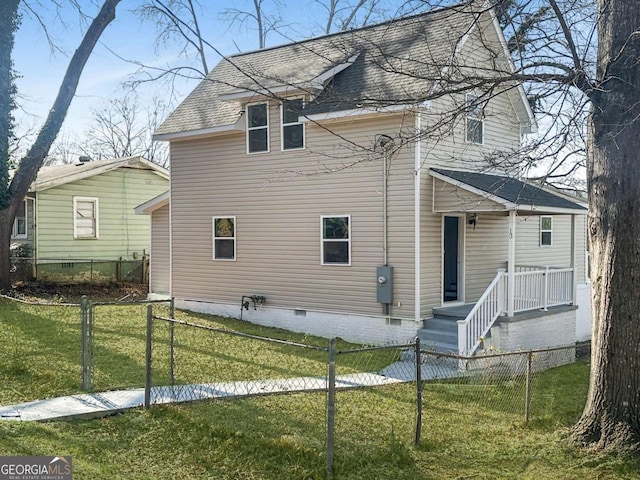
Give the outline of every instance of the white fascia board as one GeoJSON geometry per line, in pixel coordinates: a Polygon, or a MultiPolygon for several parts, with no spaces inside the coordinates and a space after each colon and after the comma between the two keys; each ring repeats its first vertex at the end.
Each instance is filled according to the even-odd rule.
{"type": "Polygon", "coordinates": [[[39,182],[35,185],[32,186],[32,190],[36,192],[42,191],[51,188],[70,183],[97,175],[113,170],[125,164],[123,163],[110,163],[110,164],[98,167],[81,171],[76,174],[67,175],[55,178],[45,182],[39,182]]]}
{"type": "Polygon", "coordinates": [[[351,66],[357,59],[360,56],[361,52],[359,52],[348,58],[346,62],[337,65],[329,69],[311,80],[310,85],[319,89],[323,89],[328,81],[332,79],[336,75],[351,66]]]}
{"type": "Polygon", "coordinates": [[[260,98],[269,98],[280,95],[290,95],[295,93],[304,92],[302,93],[314,92],[318,89],[314,83],[304,83],[299,85],[281,85],[268,88],[262,88],[254,90],[244,90],[226,94],[221,94],[219,97],[220,100],[226,102],[245,102],[258,100],[260,98]]]}
{"type": "Polygon", "coordinates": [[[153,141],[162,141],[183,140],[209,136],[217,134],[229,133],[236,131],[244,131],[243,125],[241,127],[242,122],[236,122],[231,124],[202,129],[179,132],[163,134],[153,134],[153,141]]]}
{"type": "Polygon", "coordinates": [[[572,209],[570,208],[550,207],[537,205],[518,205],[517,208],[518,211],[528,212],[532,214],[562,214],[583,215],[587,215],[588,211],[581,208],[572,209]]]}
{"type": "Polygon", "coordinates": [[[373,115],[384,113],[395,113],[410,110],[414,108],[413,106],[405,104],[376,108],[360,108],[345,110],[306,115],[300,120],[302,123],[313,122],[318,122],[330,120],[334,120],[373,115]]]}
{"type": "Polygon", "coordinates": [[[164,206],[169,204],[170,191],[168,189],[167,191],[134,208],[135,213],[139,215],[150,215],[154,211],[164,206]]]}
{"type": "Polygon", "coordinates": [[[503,206],[507,210],[515,210],[519,206],[502,198],[479,189],[460,181],[451,178],[447,176],[431,170],[429,170],[429,174],[434,177],[462,189],[475,194],[499,204],[503,206]]]}

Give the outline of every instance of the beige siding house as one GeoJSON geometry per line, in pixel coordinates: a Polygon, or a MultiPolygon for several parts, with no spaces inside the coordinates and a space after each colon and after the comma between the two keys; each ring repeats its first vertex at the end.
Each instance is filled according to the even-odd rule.
{"type": "MultiPolygon", "coordinates": [[[[321,335],[377,343],[406,340],[419,334],[431,347],[470,353],[503,322],[521,321],[520,311],[535,311],[546,317],[556,315],[569,325],[559,343],[575,342],[576,292],[586,282],[584,263],[584,206],[526,181],[508,176],[488,159],[517,154],[522,135],[536,129],[523,89],[514,84],[490,92],[469,85],[469,92],[453,95],[437,95],[442,80],[482,68],[510,69],[510,62],[504,55],[504,39],[490,10],[478,15],[459,6],[396,20],[387,23],[225,58],[156,131],[155,139],[171,142],[171,186],[169,195],[140,206],[138,212],[152,214],[152,294],[170,294],[182,308],[241,317],[250,321],[321,335]],[[168,264],[154,266],[154,251],[159,251],[168,264]]],[[[495,332],[505,346],[519,342],[517,338],[495,332]]]]}
{"type": "Polygon", "coordinates": [[[42,167],[25,201],[25,219],[19,211],[14,226],[13,242],[25,245],[33,262],[33,276],[40,280],[71,281],[93,281],[127,279],[127,268],[136,268],[149,251],[150,219],[135,215],[134,207],[167,190],[169,183],[168,171],[140,157],[130,157],[99,161],[87,161],[66,165],[42,167]]]}

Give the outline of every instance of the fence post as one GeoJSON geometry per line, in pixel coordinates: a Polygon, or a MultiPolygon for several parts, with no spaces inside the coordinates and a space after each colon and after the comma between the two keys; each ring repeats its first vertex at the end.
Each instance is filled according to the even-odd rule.
{"type": "Polygon", "coordinates": [[[147,318],[146,341],[146,350],[145,363],[146,367],[145,382],[144,405],[145,408],[149,408],[151,403],[152,368],[152,341],[153,319],[153,305],[147,305],[147,318]]]}
{"type": "Polygon", "coordinates": [[[528,352],[527,357],[526,377],[525,394],[525,423],[529,422],[530,415],[531,391],[531,380],[532,356],[532,352],[528,352]]]}
{"type": "Polygon", "coordinates": [[[421,365],[421,356],[420,337],[415,337],[415,358],[416,380],[417,406],[417,411],[414,446],[418,447],[420,443],[422,420],[422,397],[423,391],[421,365]]]}
{"type": "Polygon", "coordinates": [[[88,384],[87,371],[87,296],[83,294],[81,301],[81,350],[82,372],[82,390],[86,392],[88,384]]]}
{"type": "Polygon", "coordinates": [[[94,359],[93,352],[94,340],[93,335],[94,331],[94,307],[93,303],[89,302],[88,305],[88,326],[87,330],[88,334],[88,342],[87,347],[88,353],[88,369],[87,373],[88,377],[88,387],[91,392],[94,388],[94,359]]]}
{"type": "Polygon", "coordinates": [[[326,476],[329,480],[333,478],[334,437],[335,417],[336,370],[336,338],[331,338],[329,342],[328,369],[328,388],[327,411],[327,429],[326,476]]]}
{"type": "MultiPolygon", "coordinates": [[[[174,369],[175,361],[174,338],[174,329],[175,325],[173,322],[169,322],[170,343],[169,341],[170,349],[170,363],[169,367],[170,381],[170,385],[174,386],[175,382],[175,378],[174,369]]],[[[170,319],[175,319],[175,310],[174,297],[172,297],[170,301],[170,319]]]]}

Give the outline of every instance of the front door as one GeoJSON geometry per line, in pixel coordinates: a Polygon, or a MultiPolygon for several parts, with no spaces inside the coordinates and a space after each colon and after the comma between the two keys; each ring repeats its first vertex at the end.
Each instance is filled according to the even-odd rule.
{"type": "Polygon", "coordinates": [[[463,278],[461,266],[462,265],[463,243],[463,225],[460,217],[454,216],[444,216],[443,225],[443,302],[454,302],[463,300],[462,293],[462,284],[463,278]]]}

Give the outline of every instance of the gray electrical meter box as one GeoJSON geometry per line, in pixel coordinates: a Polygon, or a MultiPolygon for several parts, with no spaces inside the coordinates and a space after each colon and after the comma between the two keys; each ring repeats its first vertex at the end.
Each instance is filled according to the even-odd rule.
{"type": "Polygon", "coordinates": [[[389,304],[393,303],[393,266],[377,266],[377,302],[385,304],[389,304]]]}

